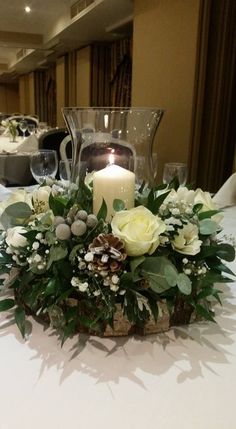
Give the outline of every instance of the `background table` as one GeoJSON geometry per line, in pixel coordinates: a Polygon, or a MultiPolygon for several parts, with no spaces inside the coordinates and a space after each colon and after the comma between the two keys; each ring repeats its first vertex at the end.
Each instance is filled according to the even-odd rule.
{"type": "Polygon", "coordinates": [[[10,142],[9,137],[4,136],[0,136],[0,179],[2,183],[22,185],[29,185],[32,181],[32,177],[29,166],[30,162],[30,154],[38,149],[38,140],[36,136],[32,135],[23,140],[23,138],[18,137],[16,142],[10,142]]]}
{"type": "MultiPolygon", "coordinates": [[[[235,403],[236,385],[236,283],[224,286],[223,308],[216,306],[216,316],[217,324],[205,322],[183,327],[174,328],[168,333],[146,337],[133,337],[117,339],[103,339],[83,336],[67,341],[62,348],[51,331],[44,332],[42,326],[33,321],[33,331],[28,340],[23,341],[16,327],[1,314],[0,342],[1,363],[0,368],[1,391],[0,398],[0,429],[63,429],[67,428],[100,429],[160,429],[236,429],[235,403]]],[[[225,211],[225,233],[236,233],[236,206],[225,211]]],[[[231,267],[236,273],[236,262],[231,267]]]]}

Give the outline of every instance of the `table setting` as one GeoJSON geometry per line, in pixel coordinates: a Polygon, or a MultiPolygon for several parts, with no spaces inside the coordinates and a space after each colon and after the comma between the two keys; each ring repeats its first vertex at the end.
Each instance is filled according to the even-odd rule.
{"type": "Polygon", "coordinates": [[[200,189],[187,189],[187,166],[182,163],[168,163],[163,174],[163,184],[154,184],[153,139],[163,114],[160,109],[64,108],[64,117],[73,138],[73,158],[61,164],[61,180],[55,180],[58,164],[54,151],[40,151],[31,155],[30,168],[39,185],[16,189],[0,186],[0,276],[1,280],[0,313],[0,344],[2,363],[0,371],[2,384],[0,428],[39,428],[46,425],[56,429],[71,426],[128,428],[181,428],[234,429],[235,421],[233,401],[236,390],[234,379],[236,372],[236,284],[235,277],[236,215],[235,175],[231,176],[214,197],[200,189]],[[143,159],[143,175],[135,159],[143,159]],[[149,150],[145,160],[143,152],[144,140],[149,150]],[[140,186],[140,174],[145,179],[140,186]]]}

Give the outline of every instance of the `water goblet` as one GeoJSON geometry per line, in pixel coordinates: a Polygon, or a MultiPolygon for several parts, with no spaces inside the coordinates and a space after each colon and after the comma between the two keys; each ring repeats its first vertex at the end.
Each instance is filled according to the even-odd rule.
{"type": "Polygon", "coordinates": [[[68,159],[66,160],[60,160],[59,165],[59,174],[60,178],[64,183],[69,184],[69,183],[71,179],[71,175],[72,159],[68,159]]]}
{"type": "Polygon", "coordinates": [[[164,165],[163,176],[163,183],[165,184],[169,184],[176,177],[179,183],[179,186],[185,186],[187,179],[187,165],[184,163],[170,162],[172,163],[167,163],[164,165]]]}
{"type": "Polygon", "coordinates": [[[23,120],[19,122],[19,127],[23,134],[23,139],[25,139],[25,134],[27,130],[28,125],[27,122],[28,121],[23,120]]]}
{"type": "Polygon", "coordinates": [[[58,159],[56,151],[52,150],[39,150],[39,151],[32,154],[30,158],[30,168],[32,175],[36,181],[40,184],[44,183],[45,182],[47,178],[54,179],[56,175],[58,167],[58,159]]]}
{"type": "Polygon", "coordinates": [[[31,135],[35,134],[36,128],[34,124],[28,124],[28,127],[27,128],[30,135],[31,135]]]}

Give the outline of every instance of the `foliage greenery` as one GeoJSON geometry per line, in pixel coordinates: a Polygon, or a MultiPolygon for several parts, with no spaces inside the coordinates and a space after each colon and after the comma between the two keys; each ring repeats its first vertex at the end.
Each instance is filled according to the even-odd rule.
{"type": "MultiPolygon", "coordinates": [[[[208,195],[200,190],[190,191],[185,188],[177,188],[175,181],[167,187],[161,186],[152,189],[142,186],[136,193],[135,207],[145,207],[164,228],[157,236],[154,250],[133,255],[126,251],[126,240],[120,237],[118,242],[111,222],[106,221],[107,208],[104,200],[97,216],[92,215],[92,188],[83,183],[66,187],[59,182],[55,182],[48,186],[43,186],[30,194],[22,190],[15,199],[2,203],[0,220],[2,225],[0,257],[0,268],[2,288],[11,295],[3,298],[0,302],[0,311],[11,311],[24,338],[26,331],[26,320],[28,315],[33,315],[51,325],[60,336],[62,342],[82,330],[102,334],[107,325],[112,326],[117,303],[121,305],[123,312],[132,324],[142,326],[152,317],[157,321],[159,312],[158,302],[165,300],[173,323],[177,323],[175,313],[181,302],[183,311],[185,305],[204,319],[214,321],[214,313],[211,306],[212,298],[220,303],[221,291],[214,284],[232,281],[233,273],[223,261],[232,262],[235,256],[234,247],[218,238],[218,234],[221,230],[218,218],[219,214],[208,195]],[[190,238],[183,235],[183,231],[190,226],[190,238]],[[116,248],[117,244],[125,246],[121,250],[116,248]],[[86,226],[84,230],[80,229],[83,222],[86,226]],[[103,240],[111,240],[105,243],[100,238],[102,233],[103,240]]],[[[115,217],[124,211],[124,203],[120,200],[114,200],[115,217]]],[[[143,240],[140,232],[140,245],[143,240]]]]}

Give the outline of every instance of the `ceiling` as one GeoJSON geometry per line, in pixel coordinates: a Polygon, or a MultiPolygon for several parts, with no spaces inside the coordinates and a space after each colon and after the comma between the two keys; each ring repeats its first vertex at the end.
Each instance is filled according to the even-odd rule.
{"type": "Polygon", "coordinates": [[[69,50],[77,49],[95,41],[102,41],[115,40],[126,35],[131,31],[133,15],[133,0],[35,0],[0,0],[1,17],[0,38],[0,81],[10,81],[15,79],[19,74],[26,73],[39,68],[45,67],[56,58],[69,50]],[[23,11],[26,5],[31,7],[30,14],[23,11]],[[71,18],[71,6],[75,15],[71,18]]]}

